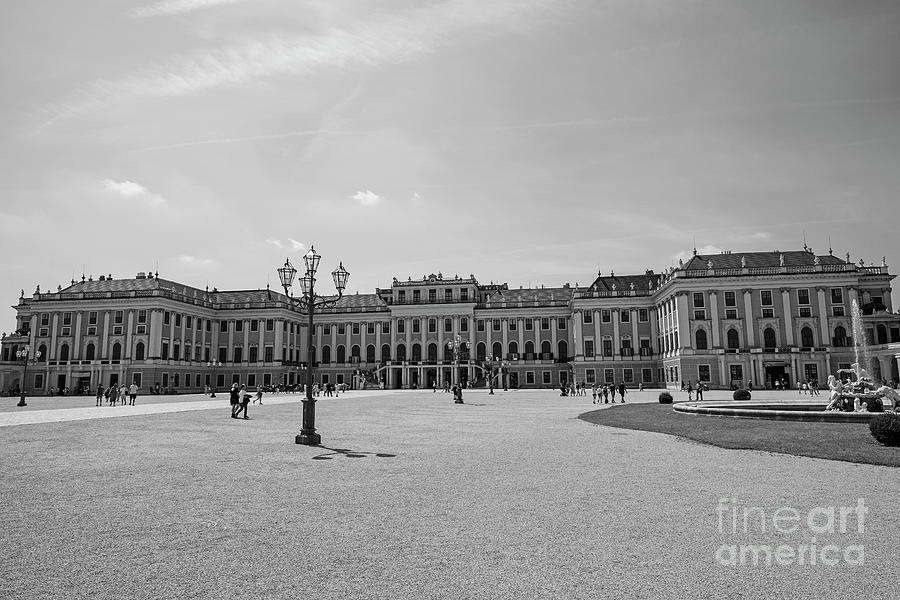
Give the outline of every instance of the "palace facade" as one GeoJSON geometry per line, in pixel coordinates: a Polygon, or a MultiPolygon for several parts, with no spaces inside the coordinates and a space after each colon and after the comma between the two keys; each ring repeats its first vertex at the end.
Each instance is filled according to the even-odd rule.
{"type": "MultiPolygon", "coordinates": [[[[634,275],[599,274],[588,287],[512,289],[506,284],[482,284],[474,277],[433,275],[400,281],[370,294],[344,295],[334,307],[316,313],[313,335],[316,381],[399,388],[442,386],[444,382],[532,388],[558,386],[570,381],[679,388],[682,381],[703,381],[717,389],[737,386],[772,387],[777,380],[794,386],[800,380],[819,380],[857,361],[853,341],[853,306],[859,306],[857,329],[867,337],[870,373],[874,379],[900,380],[900,317],[891,306],[891,275],[886,264],[870,266],[807,250],[697,255],[661,274],[650,271],[634,275]]],[[[75,390],[125,382],[189,392],[241,382],[250,386],[305,383],[307,320],[283,294],[269,289],[225,291],[202,289],[139,272],[135,278],[88,278],[52,292],[22,293],[16,305],[16,332],[3,336],[0,346],[0,390],[15,391],[22,385],[23,363],[15,353],[28,345],[33,353],[24,385],[29,395],[47,394],[53,388],[75,390]]]]}

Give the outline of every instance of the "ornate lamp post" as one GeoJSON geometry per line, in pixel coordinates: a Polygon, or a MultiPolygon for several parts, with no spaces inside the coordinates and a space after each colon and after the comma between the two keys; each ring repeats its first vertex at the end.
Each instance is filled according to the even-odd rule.
{"type": "MultiPolygon", "coordinates": [[[[27,406],[26,399],[26,385],[27,371],[29,363],[29,356],[31,349],[27,344],[24,348],[16,352],[16,359],[23,360],[24,364],[20,394],[20,398],[17,404],[18,407],[23,407],[27,406]]],[[[36,351],[31,362],[37,363],[41,356],[41,351],[36,351]]]]}
{"type": "Polygon", "coordinates": [[[215,389],[217,382],[217,377],[218,369],[222,366],[222,362],[217,361],[206,362],[207,369],[212,369],[213,374],[212,383],[210,387],[210,397],[212,398],[216,397],[215,393],[215,389]]]}
{"type": "Polygon", "coordinates": [[[342,296],[350,273],[344,269],[342,263],[332,273],[334,284],[339,296],[329,299],[316,295],[314,291],[315,277],[321,257],[312,247],[303,257],[307,273],[299,279],[302,295],[297,299],[289,292],[297,271],[287,259],[282,268],[277,269],[281,283],[289,299],[300,311],[308,316],[307,374],[306,389],[306,396],[303,400],[302,419],[302,428],[300,434],[296,436],[294,443],[308,445],[320,445],[321,437],[315,430],[315,400],[312,390],[315,356],[313,340],[315,310],[334,306],[342,296]]]}

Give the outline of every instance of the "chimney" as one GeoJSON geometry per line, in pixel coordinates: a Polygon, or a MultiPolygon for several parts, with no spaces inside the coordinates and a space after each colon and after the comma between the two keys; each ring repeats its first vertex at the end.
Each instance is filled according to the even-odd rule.
{"type": "Polygon", "coordinates": [[[145,272],[138,272],[136,275],[136,279],[146,279],[146,275],[145,272]]]}

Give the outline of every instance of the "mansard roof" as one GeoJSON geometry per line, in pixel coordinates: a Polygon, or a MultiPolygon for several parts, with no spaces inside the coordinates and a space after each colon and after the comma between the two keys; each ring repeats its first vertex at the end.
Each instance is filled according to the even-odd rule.
{"type": "Polygon", "coordinates": [[[631,291],[633,283],[635,292],[641,292],[646,293],[659,287],[660,280],[660,276],[651,272],[640,275],[628,275],[618,276],[612,274],[608,276],[598,276],[596,280],[588,287],[586,291],[593,292],[610,292],[614,291],[623,292],[627,292],[631,291]]]}
{"type": "Polygon", "coordinates": [[[489,296],[486,300],[487,303],[496,303],[503,302],[516,304],[520,302],[540,305],[566,303],[572,299],[573,291],[572,287],[563,287],[549,288],[544,287],[540,288],[500,289],[489,296]]]}
{"type": "Polygon", "coordinates": [[[765,268],[782,266],[780,257],[784,257],[784,266],[788,267],[801,266],[812,266],[816,264],[816,257],[821,265],[830,265],[847,264],[846,261],[830,254],[824,255],[817,255],[808,250],[790,251],[776,251],[769,252],[746,252],[705,255],[694,255],[684,266],[684,270],[704,270],[708,268],[708,264],[711,260],[715,269],[742,269],[742,258],[745,262],[746,268],[765,268]]]}

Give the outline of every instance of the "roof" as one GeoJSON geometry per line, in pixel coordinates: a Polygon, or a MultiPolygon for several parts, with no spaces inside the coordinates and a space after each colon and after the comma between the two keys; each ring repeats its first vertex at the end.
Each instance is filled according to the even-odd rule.
{"type": "Polygon", "coordinates": [[[618,276],[614,275],[606,276],[599,276],[587,289],[587,291],[594,292],[610,292],[614,291],[625,292],[630,292],[633,288],[635,292],[648,292],[659,287],[660,275],[647,273],[642,275],[630,275],[618,276]]]}
{"type": "Polygon", "coordinates": [[[569,287],[561,287],[557,288],[534,288],[512,289],[502,289],[495,292],[486,299],[487,303],[504,302],[508,303],[529,302],[535,302],[539,305],[544,304],[567,302],[571,300],[573,295],[573,289],[569,287]]]}
{"type": "Polygon", "coordinates": [[[847,264],[846,261],[830,254],[824,255],[817,255],[807,250],[791,251],[776,251],[769,252],[752,252],[730,253],[707,255],[694,255],[684,266],[684,270],[704,270],[708,268],[708,264],[711,260],[715,269],[766,268],[784,266],[788,267],[801,266],[814,266],[818,257],[818,264],[829,265],[847,264]],[[782,256],[784,261],[781,265],[782,256]]]}

